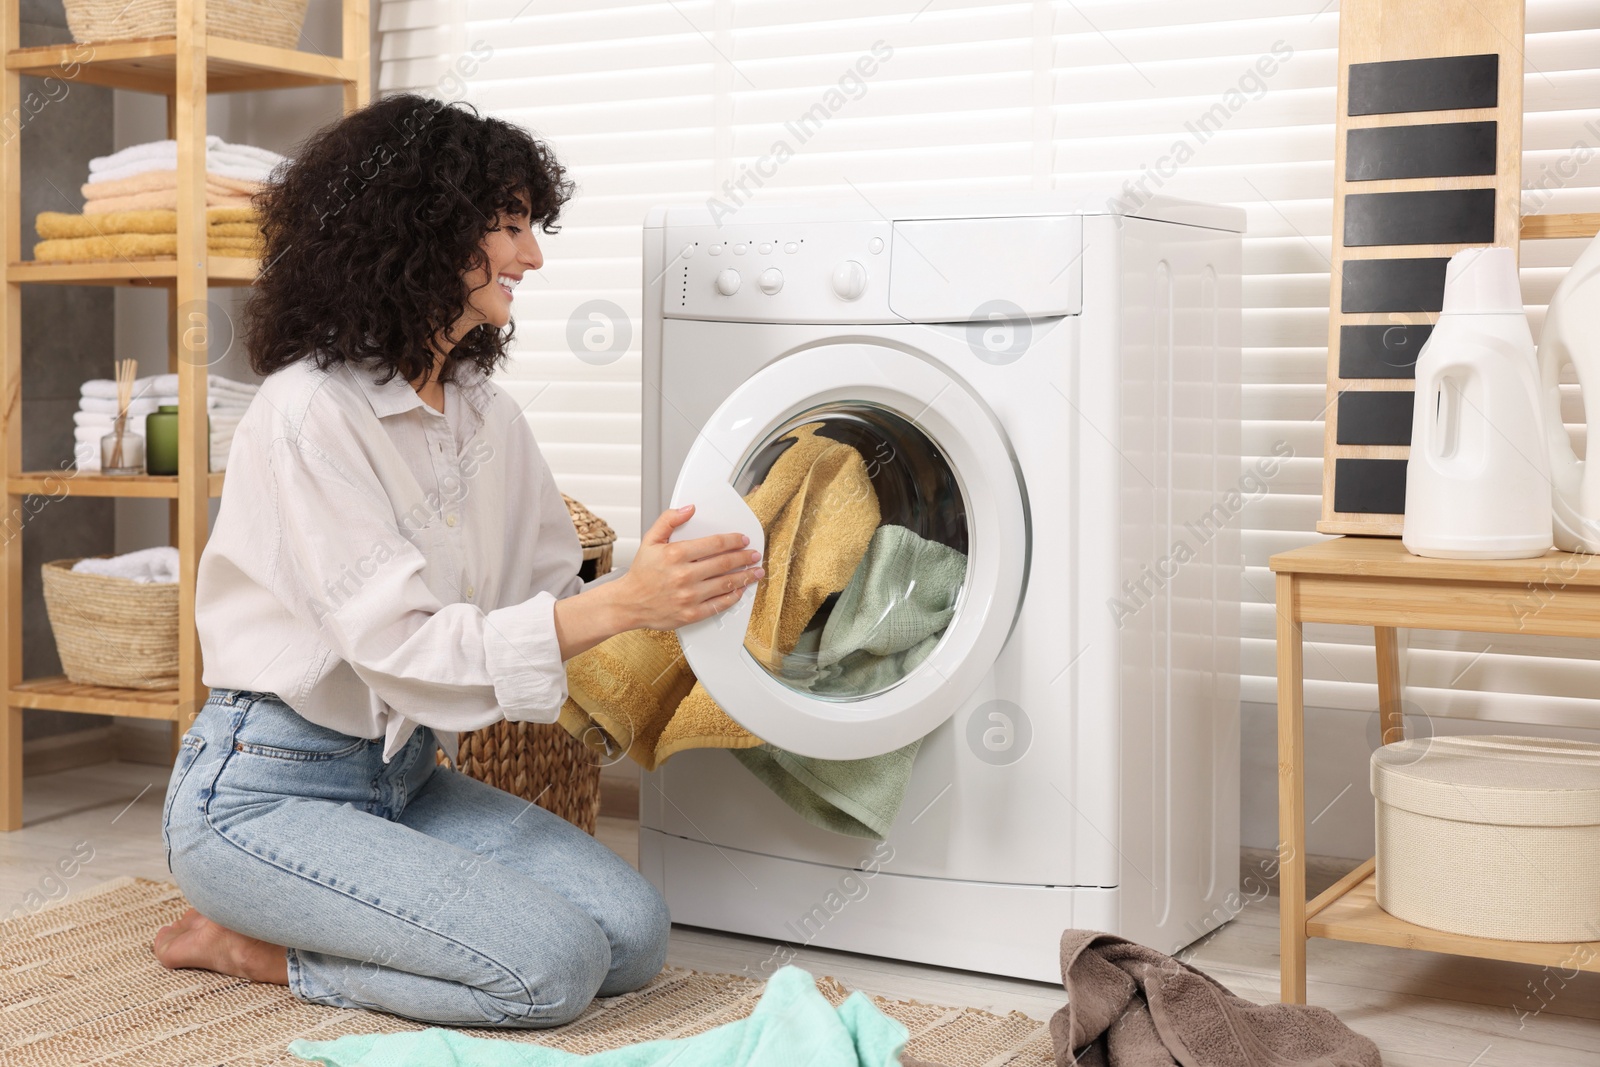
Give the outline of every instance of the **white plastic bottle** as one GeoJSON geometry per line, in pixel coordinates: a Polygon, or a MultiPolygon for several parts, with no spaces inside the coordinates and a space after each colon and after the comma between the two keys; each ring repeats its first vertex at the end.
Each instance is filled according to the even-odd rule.
{"type": "Polygon", "coordinates": [[[1454,255],[1448,264],[1443,304],[1439,319],[1417,359],[1411,451],[1408,459],[1403,545],[1415,555],[1451,558],[1521,558],[1542,555],[1552,544],[1552,496],[1532,338],[1523,306],[1514,255],[1508,247],[1466,249],[1454,255]]]}
{"type": "MultiPolygon", "coordinates": [[[[1568,362],[1575,367],[1580,389],[1600,387],[1600,238],[1592,241],[1558,286],[1548,308],[1537,357],[1541,377],[1543,410],[1553,491],[1554,545],[1564,551],[1592,553],[1600,551],[1600,467],[1577,457],[1560,412],[1559,376],[1568,362]]],[[[1584,401],[1587,430],[1586,447],[1597,439],[1597,426],[1600,422],[1600,394],[1591,391],[1584,401]]]]}

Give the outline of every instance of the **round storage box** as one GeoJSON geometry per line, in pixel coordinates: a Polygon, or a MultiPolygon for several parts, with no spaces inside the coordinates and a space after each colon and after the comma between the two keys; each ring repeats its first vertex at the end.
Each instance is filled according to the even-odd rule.
{"type": "Polygon", "coordinates": [[[1512,941],[1585,942],[1600,939],[1600,744],[1553,739],[1500,736],[1457,736],[1402,741],[1378,748],[1371,760],[1371,785],[1376,804],[1376,885],[1378,906],[1401,920],[1441,931],[1512,941]]]}

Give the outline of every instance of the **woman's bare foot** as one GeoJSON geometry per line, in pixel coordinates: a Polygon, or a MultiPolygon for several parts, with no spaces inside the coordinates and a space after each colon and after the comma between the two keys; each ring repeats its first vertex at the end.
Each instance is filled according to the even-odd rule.
{"type": "Polygon", "coordinates": [[[153,952],[161,964],[170,969],[191,968],[209,970],[251,981],[287,985],[287,960],[284,947],[246,936],[215,923],[191,907],[175,923],[159,928],[153,944],[153,952]]]}

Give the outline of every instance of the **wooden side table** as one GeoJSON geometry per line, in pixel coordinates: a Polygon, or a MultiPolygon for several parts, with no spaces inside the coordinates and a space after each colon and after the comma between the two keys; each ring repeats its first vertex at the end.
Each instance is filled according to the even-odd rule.
{"type": "Polygon", "coordinates": [[[1306,943],[1310,936],[1600,972],[1600,941],[1579,944],[1506,941],[1453,934],[1414,925],[1391,916],[1377,906],[1373,859],[1367,861],[1318,897],[1307,903],[1304,793],[1303,622],[1372,626],[1375,631],[1382,739],[1385,744],[1403,739],[1398,627],[1600,638],[1600,557],[1556,552],[1526,560],[1445,560],[1411,556],[1397,538],[1343,537],[1272,556],[1268,565],[1276,573],[1281,930],[1281,1000],[1289,1004],[1306,1002],[1306,943]]]}

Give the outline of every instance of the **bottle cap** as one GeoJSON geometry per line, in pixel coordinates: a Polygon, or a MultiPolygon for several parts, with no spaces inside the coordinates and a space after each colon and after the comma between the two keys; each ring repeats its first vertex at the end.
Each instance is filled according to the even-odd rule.
{"type": "Polygon", "coordinates": [[[1456,314],[1525,313],[1514,253],[1509,247],[1494,246],[1461,250],[1451,257],[1447,267],[1442,308],[1442,314],[1456,314]]]}

